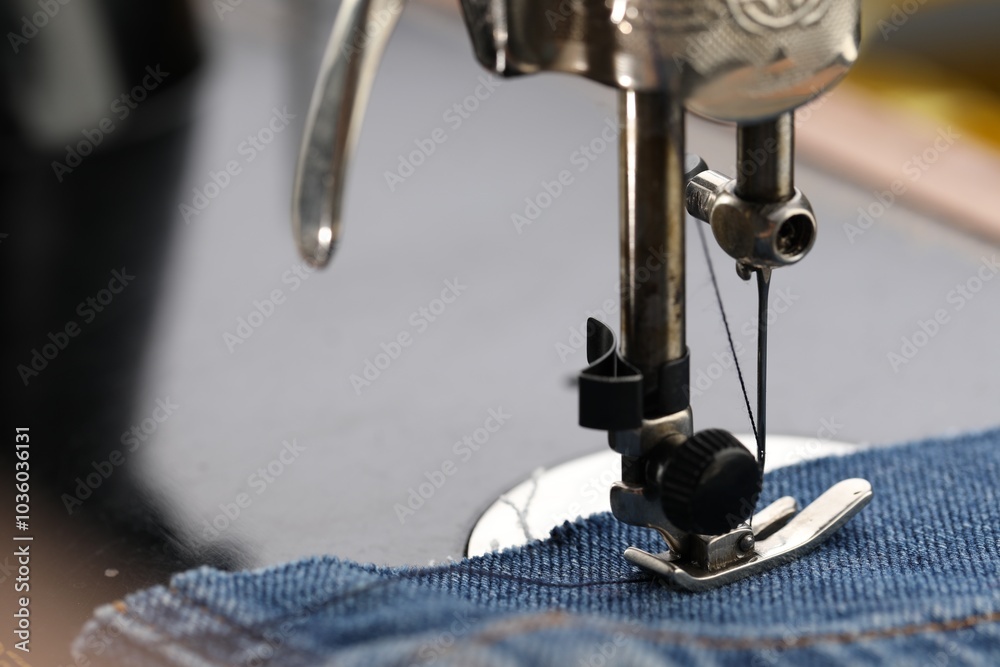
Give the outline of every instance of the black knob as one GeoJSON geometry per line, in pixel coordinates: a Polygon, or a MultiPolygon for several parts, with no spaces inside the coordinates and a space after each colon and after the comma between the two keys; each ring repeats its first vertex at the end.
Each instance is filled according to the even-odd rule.
{"type": "Polygon", "coordinates": [[[663,509],[668,519],[682,531],[705,535],[720,535],[731,531],[752,515],[761,489],[761,480],[756,458],[731,434],[717,428],[696,433],[673,451],[666,464],[660,467],[657,477],[663,509]]]}

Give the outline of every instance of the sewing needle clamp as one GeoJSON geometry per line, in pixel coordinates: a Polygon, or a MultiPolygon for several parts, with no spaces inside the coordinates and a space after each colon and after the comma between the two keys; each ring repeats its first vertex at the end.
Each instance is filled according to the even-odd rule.
{"type": "MultiPolygon", "coordinates": [[[[816,215],[794,180],[794,112],[835,85],[857,59],[860,34],[860,0],[460,0],[474,55],[483,67],[505,78],[551,71],[581,76],[617,91],[619,124],[621,343],[603,323],[591,319],[587,342],[589,367],[580,375],[580,426],[607,431],[610,446],[622,459],[622,479],[611,487],[611,511],[620,521],[658,531],[669,550],[652,555],[631,547],[624,552],[629,561],[683,587],[698,590],[727,583],[797,557],[815,547],[865,506],[873,492],[865,480],[841,481],[797,514],[794,501],[785,497],[753,516],[762,487],[766,447],[767,297],[773,271],[800,262],[812,248],[817,234],[816,215]],[[730,433],[719,429],[695,431],[689,398],[690,360],[686,335],[686,215],[692,216],[703,240],[707,224],[720,248],[735,260],[738,275],[747,280],[756,276],[759,308],[756,437],[756,457],[730,433]],[[686,113],[736,124],[736,175],[731,178],[686,153],[686,113]]],[[[346,176],[378,66],[403,6],[403,0],[343,0],[313,95],[296,176],[292,222],[300,253],[313,265],[326,265],[339,243],[346,176]]]]}

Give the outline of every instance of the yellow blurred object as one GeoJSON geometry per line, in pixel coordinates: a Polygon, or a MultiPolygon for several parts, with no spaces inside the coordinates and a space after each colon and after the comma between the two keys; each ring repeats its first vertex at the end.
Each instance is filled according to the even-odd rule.
{"type": "Polygon", "coordinates": [[[881,54],[878,59],[862,60],[848,78],[849,83],[894,106],[905,108],[942,124],[955,125],[962,134],[987,144],[994,149],[1000,150],[1000,95],[979,85],[976,81],[964,78],[962,73],[946,69],[910,54],[881,54]]]}
{"type": "Polygon", "coordinates": [[[954,125],[964,135],[986,144],[993,149],[1000,149],[1000,72],[996,67],[995,58],[987,55],[996,51],[995,42],[987,44],[975,41],[961,42],[959,48],[949,50],[949,63],[945,65],[935,58],[929,42],[903,38],[911,20],[933,21],[937,17],[959,16],[963,11],[971,15],[991,3],[969,0],[865,0],[863,16],[865,43],[864,54],[846,80],[861,90],[889,104],[929,118],[936,122],[954,125]]]}
{"type": "Polygon", "coordinates": [[[896,6],[906,12],[908,7],[915,6],[933,8],[976,4],[976,0],[862,0],[862,15],[867,27],[878,18],[890,16],[896,6]]]}
{"type": "Polygon", "coordinates": [[[1000,24],[1000,5],[994,0],[864,0],[862,55],[843,86],[817,105],[800,128],[797,139],[804,155],[877,194],[895,185],[905,187],[907,203],[916,210],[990,241],[1000,241],[1000,221],[995,213],[1000,203],[995,185],[1000,179],[1000,70],[997,66],[996,25],[1000,24]],[[923,166],[915,178],[904,170],[919,160],[923,166]]]}

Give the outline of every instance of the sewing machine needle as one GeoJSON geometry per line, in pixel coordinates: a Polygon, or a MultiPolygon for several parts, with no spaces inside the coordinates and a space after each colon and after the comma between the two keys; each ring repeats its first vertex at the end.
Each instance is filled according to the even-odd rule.
{"type": "Polygon", "coordinates": [[[758,300],[758,341],[757,365],[757,450],[758,462],[762,480],[763,478],[766,454],[766,389],[768,306],[771,268],[759,268],[757,272],[758,300]]]}

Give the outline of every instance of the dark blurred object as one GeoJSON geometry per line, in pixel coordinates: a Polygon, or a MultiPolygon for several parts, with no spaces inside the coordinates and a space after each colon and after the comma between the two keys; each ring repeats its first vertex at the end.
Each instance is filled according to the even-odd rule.
{"type": "Polygon", "coordinates": [[[0,146],[7,167],[22,168],[17,160],[32,152],[65,152],[100,132],[108,145],[161,133],[184,122],[183,97],[177,90],[187,86],[201,59],[192,17],[186,0],[157,0],[149,2],[122,0],[9,0],[0,10],[0,27],[6,43],[0,50],[2,61],[0,84],[0,146]],[[101,130],[104,121],[114,124],[113,131],[101,130]],[[149,71],[166,74],[150,78],[149,71]],[[144,113],[133,114],[142,104],[144,113]]]}
{"type": "MultiPolygon", "coordinates": [[[[170,573],[202,561],[178,547],[161,509],[126,467],[107,477],[76,506],[65,500],[122,445],[121,437],[135,419],[140,379],[176,215],[177,185],[186,163],[194,85],[201,56],[190,7],[182,0],[13,0],[0,7],[0,64],[0,252],[3,280],[3,321],[7,324],[3,356],[5,433],[22,426],[31,428],[31,531],[36,547],[32,561],[33,665],[70,664],[68,644],[92,609],[138,586],[165,580],[170,573]],[[104,298],[117,274],[116,292],[111,303],[90,303],[104,298]]],[[[11,503],[4,503],[0,516],[10,526],[11,503]]],[[[4,446],[5,471],[13,451],[4,446]]]]}
{"type": "Polygon", "coordinates": [[[955,0],[922,2],[916,6],[884,0],[871,0],[866,25],[866,43],[862,59],[848,80],[872,96],[913,113],[921,114],[940,123],[953,123],[972,138],[995,150],[1000,150],[1000,71],[996,66],[996,31],[1000,21],[1000,6],[993,0],[955,0]]]}

